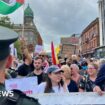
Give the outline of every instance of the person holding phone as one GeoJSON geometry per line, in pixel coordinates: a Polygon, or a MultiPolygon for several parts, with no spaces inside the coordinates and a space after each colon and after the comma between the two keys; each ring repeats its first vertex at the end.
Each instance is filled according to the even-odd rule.
{"type": "Polygon", "coordinates": [[[59,93],[68,92],[68,89],[66,84],[65,79],[63,75],[63,70],[61,70],[58,66],[54,65],[53,65],[49,67],[47,71],[47,75],[48,75],[46,82],[44,82],[40,84],[39,85],[37,89],[37,93],[59,93]]]}
{"type": "Polygon", "coordinates": [[[67,65],[63,65],[62,67],[61,65],[61,69],[64,71],[63,75],[64,73],[65,81],[66,82],[69,92],[78,92],[79,91],[78,86],[75,81],[74,82],[71,78],[71,70],[69,66],[67,65]]]}

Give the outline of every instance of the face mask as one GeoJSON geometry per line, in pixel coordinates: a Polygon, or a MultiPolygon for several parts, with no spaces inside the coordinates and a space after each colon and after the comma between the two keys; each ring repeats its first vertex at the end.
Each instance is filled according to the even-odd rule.
{"type": "Polygon", "coordinates": [[[82,70],[87,70],[87,66],[82,66],[82,70]]]}

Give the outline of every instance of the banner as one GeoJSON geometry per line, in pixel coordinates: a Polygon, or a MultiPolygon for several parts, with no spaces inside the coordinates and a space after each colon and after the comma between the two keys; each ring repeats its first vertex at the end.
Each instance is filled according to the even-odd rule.
{"type": "Polygon", "coordinates": [[[53,93],[47,94],[48,93],[44,94],[41,94],[31,95],[32,97],[37,98],[40,104],[43,105],[105,105],[105,93],[103,96],[99,96],[98,94],[93,92],[89,93],[90,92],[85,92],[83,93],[71,93],[57,94],[53,93]]]}
{"type": "Polygon", "coordinates": [[[18,89],[22,91],[27,94],[35,94],[36,92],[38,83],[37,82],[37,77],[26,77],[28,78],[24,77],[26,78],[22,78],[10,79],[5,81],[6,90],[18,89]]]}

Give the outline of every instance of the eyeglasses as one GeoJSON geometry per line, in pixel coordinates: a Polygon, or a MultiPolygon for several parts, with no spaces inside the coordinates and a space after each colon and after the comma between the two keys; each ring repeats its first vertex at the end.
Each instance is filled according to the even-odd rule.
{"type": "Polygon", "coordinates": [[[87,69],[91,69],[91,70],[96,68],[89,68],[87,69]]]}

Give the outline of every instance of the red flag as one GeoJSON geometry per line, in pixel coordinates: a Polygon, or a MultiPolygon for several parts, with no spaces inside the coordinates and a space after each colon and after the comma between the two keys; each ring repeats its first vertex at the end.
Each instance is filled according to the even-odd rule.
{"type": "Polygon", "coordinates": [[[53,64],[56,65],[56,60],[54,48],[53,42],[51,42],[51,48],[52,60],[53,64]]]}

